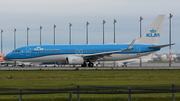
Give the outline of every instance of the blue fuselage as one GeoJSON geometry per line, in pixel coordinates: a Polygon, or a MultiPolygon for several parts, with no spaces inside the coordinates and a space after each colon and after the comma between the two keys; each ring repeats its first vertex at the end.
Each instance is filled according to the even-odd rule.
{"type": "MultiPolygon", "coordinates": [[[[101,53],[105,52],[118,51],[126,49],[129,45],[127,44],[117,44],[113,45],[43,45],[27,46],[21,47],[14,50],[6,55],[6,58],[13,59],[11,60],[20,59],[33,59],[41,57],[49,56],[53,56],[57,55],[62,56],[60,55],[67,56],[65,55],[69,56],[74,55],[72,56],[79,54],[83,55],[86,54],[94,54],[101,53]]],[[[125,54],[135,54],[152,53],[152,52],[160,50],[160,48],[152,49],[150,49],[148,48],[155,45],[139,45],[135,44],[132,49],[131,51],[127,51],[115,53],[112,55],[125,54]]],[[[139,57],[138,55],[137,57],[139,57]]],[[[118,58],[117,59],[118,61],[118,58]]]]}

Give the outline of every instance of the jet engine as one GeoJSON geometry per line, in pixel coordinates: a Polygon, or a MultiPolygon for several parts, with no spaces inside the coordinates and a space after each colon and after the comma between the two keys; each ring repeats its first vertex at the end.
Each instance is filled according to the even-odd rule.
{"type": "Polygon", "coordinates": [[[72,65],[82,65],[84,63],[84,59],[82,57],[78,57],[74,56],[75,57],[71,56],[69,57],[67,57],[66,60],[67,64],[72,65]]]}

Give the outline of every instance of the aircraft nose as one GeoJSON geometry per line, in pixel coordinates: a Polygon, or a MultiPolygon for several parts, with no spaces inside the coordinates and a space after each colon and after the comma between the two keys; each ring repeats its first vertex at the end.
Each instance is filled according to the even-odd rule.
{"type": "Polygon", "coordinates": [[[6,58],[11,59],[12,58],[12,54],[10,53],[9,53],[5,55],[6,58]]]}

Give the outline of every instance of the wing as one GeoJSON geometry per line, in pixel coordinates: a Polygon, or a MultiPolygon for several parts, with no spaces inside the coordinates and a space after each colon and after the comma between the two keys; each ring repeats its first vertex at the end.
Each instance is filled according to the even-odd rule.
{"type": "Polygon", "coordinates": [[[83,55],[84,60],[85,59],[89,59],[96,60],[100,58],[103,58],[105,56],[109,56],[113,54],[113,53],[117,53],[127,51],[131,51],[132,48],[135,42],[135,38],[128,47],[127,49],[118,51],[105,52],[93,54],[85,55],[83,55]]]}

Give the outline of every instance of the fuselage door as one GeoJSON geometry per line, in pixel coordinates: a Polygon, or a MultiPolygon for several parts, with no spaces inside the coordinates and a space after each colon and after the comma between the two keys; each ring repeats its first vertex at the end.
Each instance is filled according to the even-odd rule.
{"type": "Polygon", "coordinates": [[[26,48],[26,56],[31,56],[31,48],[26,48]]]}
{"type": "Polygon", "coordinates": [[[81,48],[79,54],[83,54],[83,50],[81,48]]]}
{"type": "Polygon", "coordinates": [[[83,54],[83,50],[81,49],[78,50],[77,48],[75,51],[76,54],[83,54]]]}
{"type": "Polygon", "coordinates": [[[140,55],[140,50],[141,52],[139,45],[137,48],[136,46],[137,54],[138,55],[140,55]]]}
{"type": "Polygon", "coordinates": [[[76,48],[75,53],[78,54],[78,49],[77,50],[76,48]]]}

